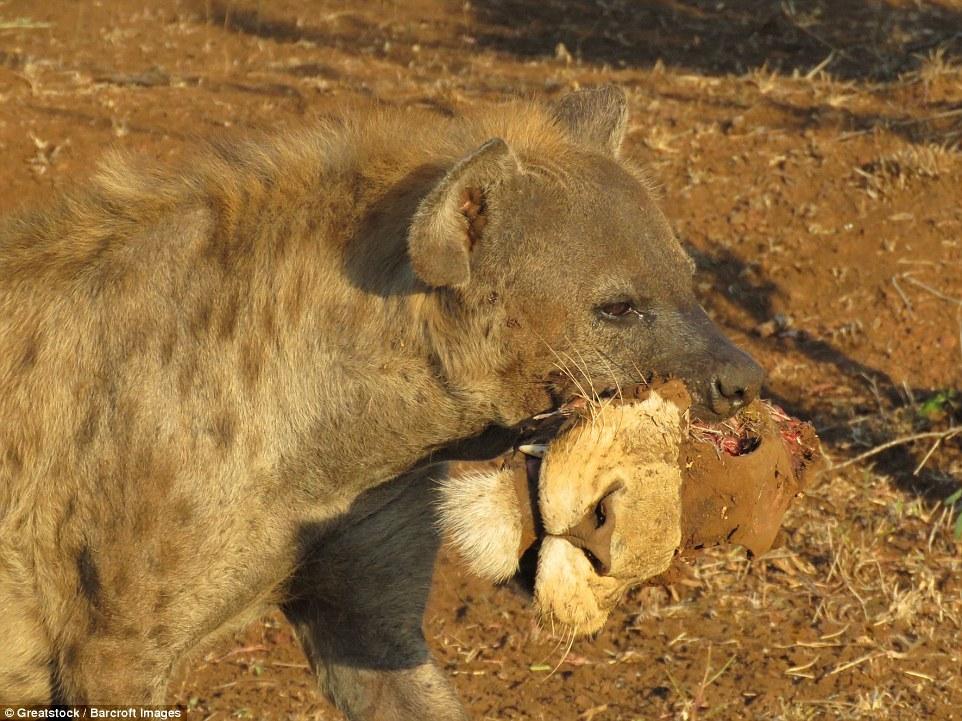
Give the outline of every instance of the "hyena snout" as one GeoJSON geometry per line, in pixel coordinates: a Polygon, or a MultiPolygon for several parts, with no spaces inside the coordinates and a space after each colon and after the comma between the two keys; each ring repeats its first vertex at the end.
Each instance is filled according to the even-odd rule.
{"type": "Polygon", "coordinates": [[[717,370],[710,379],[708,393],[708,408],[719,417],[728,417],[758,397],[765,372],[752,357],[729,343],[727,349],[729,357],[716,366],[717,370]]]}
{"type": "Polygon", "coordinates": [[[732,343],[701,309],[697,309],[689,314],[683,330],[677,337],[681,345],[670,369],[670,374],[680,377],[685,381],[693,400],[692,411],[694,415],[708,421],[715,421],[727,418],[759,396],[765,373],[759,364],[748,354],[732,343]]]}

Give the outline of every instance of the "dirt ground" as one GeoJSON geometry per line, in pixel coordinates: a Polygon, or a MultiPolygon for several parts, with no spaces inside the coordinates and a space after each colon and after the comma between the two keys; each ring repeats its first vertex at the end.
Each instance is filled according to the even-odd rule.
{"type": "MultiPolygon", "coordinates": [[[[542,0],[374,0],[340,3],[324,0],[1,0],[0,13],[0,212],[37,202],[85,174],[105,151],[116,146],[163,159],[184,152],[188,139],[238,128],[284,126],[361,99],[450,110],[518,94],[554,95],[581,86],[613,81],[628,91],[633,112],[627,151],[647,164],[663,190],[665,210],[699,264],[698,288],[706,308],[770,370],[766,394],[817,425],[832,459],[841,464],[892,440],[893,448],[835,470],[788,516],[788,545],[751,564],[736,552],[710,554],[687,585],[634,592],[597,638],[568,644],[537,626],[523,597],[465,576],[450,556],[441,560],[425,632],[475,718],[598,721],[665,719],[962,719],[962,567],[953,527],[962,468],[961,437],[900,442],[908,435],[944,431],[962,420],[962,20],[962,2],[683,0],[542,0]]],[[[271,615],[182,670],[169,694],[201,719],[340,719],[312,687],[309,670],[283,619],[271,615]]]]}

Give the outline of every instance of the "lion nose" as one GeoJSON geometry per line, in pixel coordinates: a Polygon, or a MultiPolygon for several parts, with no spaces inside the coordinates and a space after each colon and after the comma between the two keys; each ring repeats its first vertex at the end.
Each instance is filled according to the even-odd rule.
{"type": "Polygon", "coordinates": [[[616,525],[614,495],[622,486],[617,484],[603,495],[578,523],[568,529],[562,537],[581,550],[599,575],[608,575],[611,569],[611,549],[612,535],[616,525]]]}
{"type": "Polygon", "coordinates": [[[721,417],[727,418],[758,397],[764,377],[764,371],[751,357],[734,347],[733,357],[723,363],[710,382],[710,409],[721,417]]]}

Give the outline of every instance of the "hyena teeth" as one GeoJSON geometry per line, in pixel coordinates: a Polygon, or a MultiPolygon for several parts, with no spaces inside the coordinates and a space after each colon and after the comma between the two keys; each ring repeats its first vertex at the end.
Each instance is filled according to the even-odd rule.
{"type": "Polygon", "coordinates": [[[538,458],[543,458],[547,450],[547,444],[524,444],[517,447],[519,451],[526,455],[538,458]]]}

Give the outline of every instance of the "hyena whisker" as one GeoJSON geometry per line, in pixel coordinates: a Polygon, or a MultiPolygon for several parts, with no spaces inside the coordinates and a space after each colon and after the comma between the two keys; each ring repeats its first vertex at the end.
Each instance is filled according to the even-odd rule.
{"type": "Polygon", "coordinates": [[[634,370],[638,379],[638,383],[645,386],[650,385],[644,373],[640,369],[635,361],[631,360],[633,370],[634,370]]]}
{"type": "MultiPolygon", "coordinates": [[[[582,391],[582,395],[588,403],[588,410],[591,416],[592,427],[594,426],[596,411],[595,401],[601,399],[595,389],[590,374],[590,369],[582,356],[581,360],[584,367],[578,364],[577,360],[567,352],[565,354],[571,362],[580,372],[590,387],[591,394],[582,391]]],[[[570,339],[566,337],[566,342],[571,345],[570,339]]]]}
{"type": "MultiPolygon", "coordinates": [[[[607,356],[603,353],[594,348],[593,347],[594,352],[599,356],[604,363],[616,389],[615,399],[620,400],[623,398],[623,390],[621,385],[607,356]]],[[[602,427],[602,431],[606,430],[603,422],[602,427]]]]}
{"type": "Polygon", "coordinates": [[[558,369],[561,373],[573,383],[581,396],[586,397],[588,394],[584,387],[573,373],[563,362],[559,363],[553,363],[554,367],[558,369]]]}
{"type": "MultiPolygon", "coordinates": [[[[576,350],[581,361],[565,351],[557,350],[545,339],[538,334],[538,338],[555,357],[557,361],[554,365],[562,374],[572,382],[580,394],[587,402],[587,409],[590,416],[592,429],[594,428],[598,414],[598,409],[603,405],[603,401],[591,378],[590,367],[583,355],[576,350]],[[572,369],[572,365],[577,370],[583,380],[578,378],[572,369]]],[[[620,395],[620,386],[615,378],[620,395]]]]}
{"type": "MultiPolygon", "coordinates": [[[[623,398],[624,392],[613,365],[607,355],[594,346],[589,349],[596,354],[604,364],[607,372],[615,389],[614,397],[610,398],[606,398],[596,397],[596,404],[590,408],[593,417],[600,416],[602,420],[602,430],[605,431],[605,415],[598,412],[613,399],[619,400],[623,398]]],[[[586,368],[588,364],[580,350],[578,352],[582,359],[586,368]]]]}
{"type": "Polygon", "coordinates": [[[623,396],[623,390],[620,382],[606,354],[605,354],[596,348],[591,349],[599,356],[604,363],[609,374],[616,389],[615,399],[621,400],[623,396]]]}
{"type": "MultiPolygon", "coordinates": [[[[591,381],[590,367],[580,350],[574,348],[581,362],[580,366],[576,364],[576,365],[582,372],[588,381],[592,392],[592,400],[595,400],[600,403],[601,399],[600,393],[596,389],[592,380],[591,381]]],[[[574,357],[571,362],[575,362],[574,357]]]]}
{"type": "MultiPolygon", "coordinates": [[[[592,426],[594,429],[594,421],[596,417],[601,417],[601,430],[605,432],[605,417],[600,411],[611,399],[607,398],[603,398],[596,392],[588,407],[592,415],[592,426]]],[[[590,349],[597,354],[605,364],[608,373],[616,390],[615,398],[620,399],[623,395],[622,387],[608,359],[604,354],[599,352],[596,348],[590,349]]],[[[579,349],[578,354],[585,368],[589,367],[587,361],[579,349]]]]}
{"type": "Polygon", "coordinates": [[[538,334],[538,338],[555,357],[558,361],[553,364],[560,371],[569,378],[583,396],[587,397],[587,393],[584,388],[568,367],[564,360],[558,351],[554,349],[552,345],[545,339],[538,334]]]}
{"type": "Polygon", "coordinates": [[[592,418],[592,425],[594,425],[596,414],[596,409],[601,400],[600,395],[595,388],[589,372],[589,369],[582,356],[581,360],[584,367],[569,353],[564,353],[574,366],[581,374],[590,389],[590,395],[585,394],[585,398],[588,404],[588,408],[592,418]]]}

